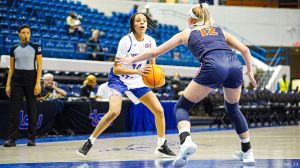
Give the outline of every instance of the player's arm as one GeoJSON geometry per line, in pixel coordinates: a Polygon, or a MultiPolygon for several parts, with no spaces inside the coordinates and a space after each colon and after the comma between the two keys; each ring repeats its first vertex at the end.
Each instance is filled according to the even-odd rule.
{"type": "MultiPolygon", "coordinates": [[[[150,37],[151,47],[152,48],[156,48],[157,47],[156,42],[152,37],[150,37]]],[[[149,64],[156,64],[156,59],[155,58],[151,58],[149,61],[149,64]]]]}
{"type": "Polygon", "coordinates": [[[137,56],[133,57],[131,61],[134,63],[134,62],[138,62],[140,61],[149,59],[154,58],[158,56],[162,55],[172,49],[185,42],[186,40],[187,35],[186,31],[181,31],[183,32],[178,33],[175,35],[170,39],[158,47],[148,50],[142,53],[137,56]]]}
{"type": "MultiPolygon", "coordinates": [[[[137,74],[142,75],[144,74],[144,70],[143,68],[141,69],[131,69],[122,67],[122,65],[115,62],[113,69],[114,74],[119,75],[132,75],[137,74]]],[[[151,70],[146,70],[149,71],[151,70]]],[[[148,67],[147,65],[146,67],[148,67]]]]}
{"type": "MultiPolygon", "coordinates": [[[[144,71],[150,71],[150,69],[146,67],[141,69],[135,69],[125,68],[120,64],[115,61],[113,68],[113,70],[114,74],[119,75],[132,75],[137,74],[142,75],[147,72],[144,71]]],[[[126,36],[122,38],[119,43],[117,52],[116,57],[117,58],[126,56],[126,55],[130,48],[132,42],[131,41],[129,37],[126,36]]]]}
{"type": "Polygon", "coordinates": [[[253,86],[256,86],[256,82],[253,76],[252,61],[252,57],[249,48],[229,33],[225,32],[223,32],[225,37],[225,39],[228,45],[233,48],[237,50],[241,53],[244,60],[246,64],[247,70],[247,74],[250,79],[253,86]]]}
{"type": "Polygon", "coordinates": [[[225,39],[228,45],[233,48],[237,50],[242,53],[243,58],[245,61],[247,67],[247,71],[252,71],[252,58],[249,48],[238,40],[233,36],[230,34],[226,32],[223,32],[225,37],[225,39]]]}

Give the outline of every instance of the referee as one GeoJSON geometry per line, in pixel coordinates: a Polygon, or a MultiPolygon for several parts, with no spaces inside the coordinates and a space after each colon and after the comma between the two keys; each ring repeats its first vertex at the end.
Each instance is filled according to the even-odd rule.
{"type": "Polygon", "coordinates": [[[28,116],[28,141],[27,146],[35,146],[36,131],[37,119],[38,115],[37,110],[37,102],[36,97],[41,91],[41,85],[40,83],[42,71],[42,60],[41,47],[38,45],[30,42],[30,35],[31,33],[30,26],[26,25],[21,25],[18,30],[18,34],[20,39],[20,43],[13,46],[10,51],[10,65],[6,87],[6,93],[10,100],[10,104],[11,110],[9,120],[9,133],[7,141],[4,143],[4,147],[11,147],[16,146],[16,142],[15,142],[18,137],[20,120],[19,118],[21,107],[23,102],[23,98],[25,95],[26,103],[26,109],[28,116]]]}

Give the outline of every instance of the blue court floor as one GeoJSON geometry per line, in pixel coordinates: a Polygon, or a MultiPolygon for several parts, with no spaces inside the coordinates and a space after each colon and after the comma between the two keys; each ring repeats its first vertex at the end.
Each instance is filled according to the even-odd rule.
{"type": "MultiPolygon", "coordinates": [[[[9,148],[0,147],[0,167],[5,167],[38,168],[42,167],[51,168],[91,168],[95,167],[122,168],[166,168],[173,167],[172,165],[174,158],[158,158],[153,156],[153,151],[156,146],[156,132],[142,132],[138,133],[104,134],[97,140],[94,146],[89,153],[87,158],[83,158],[77,155],[76,151],[88,136],[68,136],[41,138],[37,139],[37,147],[26,147],[27,139],[21,139],[17,141],[17,147],[9,148]]],[[[256,165],[243,165],[241,161],[233,160],[231,155],[233,151],[239,150],[239,141],[235,134],[234,130],[228,129],[193,128],[192,135],[193,140],[198,146],[198,150],[190,159],[185,168],[280,168],[300,168],[300,126],[292,126],[290,127],[271,127],[250,129],[252,140],[252,145],[256,160],[256,165]]],[[[176,131],[169,131],[167,137],[169,146],[176,154],[179,150],[178,141],[178,136],[176,131]]]]}
{"type": "MultiPolygon", "coordinates": [[[[133,160],[131,161],[106,161],[100,162],[102,161],[96,162],[59,162],[37,163],[29,163],[7,164],[1,164],[0,167],[6,167],[10,168],[17,167],[27,168],[31,167],[35,168],[48,167],[54,167],[58,168],[62,167],[77,168],[84,168],[103,167],[107,167],[114,168],[112,167],[125,168],[147,168],[145,167],[154,168],[158,168],[165,167],[167,168],[172,167],[173,160],[166,161],[152,160],[133,160]]],[[[251,166],[243,165],[240,161],[230,160],[191,160],[186,167],[191,168],[255,168],[253,167],[262,168],[296,168],[300,167],[300,159],[257,159],[255,166],[251,166]]]]}

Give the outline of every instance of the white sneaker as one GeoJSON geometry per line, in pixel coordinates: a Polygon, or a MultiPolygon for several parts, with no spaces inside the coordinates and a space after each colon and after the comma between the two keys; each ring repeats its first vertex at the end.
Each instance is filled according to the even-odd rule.
{"type": "Polygon", "coordinates": [[[253,151],[254,150],[250,149],[245,153],[241,151],[236,152],[233,154],[233,158],[243,161],[243,163],[248,165],[249,164],[255,164],[255,161],[253,151]]]}
{"type": "Polygon", "coordinates": [[[184,143],[181,145],[180,146],[180,151],[173,163],[173,166],[176,167],[181,167],[188,163],[188,157],[195,153],[197,149],[197,145],[191,140],[191,136],[187,136],[184,143]]]}

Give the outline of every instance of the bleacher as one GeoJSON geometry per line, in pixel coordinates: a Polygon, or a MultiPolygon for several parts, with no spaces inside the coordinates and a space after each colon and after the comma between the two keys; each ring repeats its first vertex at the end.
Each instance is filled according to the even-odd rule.
{"type": "MultiPolygon", "coordinates": [[[[31,40],[42,45],[43,57],[86,60],[90,60],[91,48],[87,47],[87,41],[91,34],[90,29],[98,29],[106,33],[100,36],[100,42],[101,48],[107,47],[109,51],[97,53],[102,57],[104,61],[109,61],[113,60],[116,52],[119,40],[129,31],[129,18],[127,14],[114,11],[111,16],[107,16],[102,12],[96,9],[92,9],[79,1],[65,0],[0,0],[0,39],[1,55],[8,55],[11,46],[19,41],[17,33],[17,29],[19,25],[27,23],[31,26],[32,32],[31,40]],[[67,32],[66,18],[71,10],[82,16],[83,16],[82,25],[86,31],[83,38],[76,35],[69,35],[67,32]]],[[[198,67],[199,63],[185,46],[181,45],[169,52],[157,58],[157,63],[165,65],[175,65],[192,67],[193,66],[198,67]],[[180,53],[180,58],[173,58],[172,53],[180,53]]],[[[253,45],[250,49],[252,55],[261,61],[268,64],[272,61],[275,63],[269,66],[275,66],[279,64],[283,61],[287,64],[288,56],[284,49],[275,49],[270,51],[258,46],[253,45]],[[274,52],[277,56],[273,58],[274,52]]],[[[161,44],[180,31],[176,25],[158,24],[158,28],[156,32],[146,32],[156,39],[157,45],[161,44]]],[[[236,53],[242,63],[244,64],[241,54],[236,53]]],[[[268,81],[270,76],[263,75],[264,81],[268,81]]]]}
{"type": "MultiPolygon", "coordinates": [[[[92,52],[86,45],[87,40],[91,35],[90,29],[98,29],[106,33],[102,36],[100,38],[101,47],[107,47],[109,50],[105,53],[100,53],[104,58],[104,60],[112,60],[108,57],[113,57],[116,52],[119,40],[129,31],[129,16],[125,13],[113,12],[111,17],[105,15],[96,9],[92,9],[78,1],[77,2],[64,0],[0,0],[0,45],[3,49],[0,54],[9,54],[9,50],[12,45],[18,42],[17,27],[22,24],[30,24],[32,31],[31,41],[38,43],[43,47],[43,57],[65,58],[74,59],[82,59],[87,60],[92,52]],[[82,16],[83,16],[82,25],[85,30],[83,39],[75,35],[70,36],[67,32],[66,18],[71,10],[82,16]]],[[[195,66],[199,65],[185,46],[180,46],[160,57],[157,61],[160,64],[172,65],[195,66]],[[172,52],[180,52],[182,60],[177,60],[172,58],[172,52]]],[[[179,31],[177,26],[162,24],[158,24],[158,28],[156,32],[146,32],[156,39],[158,45],[170,38],[179,31]]]]}

